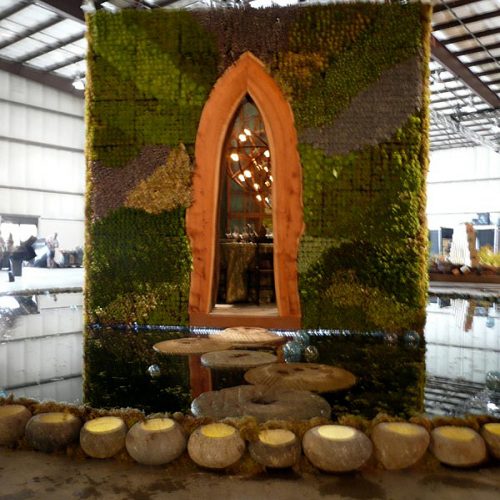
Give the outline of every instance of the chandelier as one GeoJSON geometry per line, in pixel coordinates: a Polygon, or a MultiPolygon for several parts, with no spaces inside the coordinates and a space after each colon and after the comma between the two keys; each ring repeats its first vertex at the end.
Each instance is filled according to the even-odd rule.
{"type": "Polygon", "coordinates": [[[228,142],[226,163],[229,176],[247,192],[251,193],[257,203],[271,208],[271,199],[273,178],[271,170],[271,156],[262,119],[255,105],[247,99],[240,108],[235,120],[228,142]]]}

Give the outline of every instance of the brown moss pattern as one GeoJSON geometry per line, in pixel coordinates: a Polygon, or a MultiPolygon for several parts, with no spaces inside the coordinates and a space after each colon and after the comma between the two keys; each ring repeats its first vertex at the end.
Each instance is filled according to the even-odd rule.
{"type": "Polygon", "coordinates": [[[373,146],[390,138],[422,104],[422,86],[421,75],[422,71],[419,65],[419,58],[413,57],[406,61],[386,70],[376,82],[353,98],[349,108],[339,114],[332,126],[320,128],[308,128],[298,135],[301,142],[306,143],[322,149],[328,154],[344,154],[361,149],[366,146],[373,146]]]}

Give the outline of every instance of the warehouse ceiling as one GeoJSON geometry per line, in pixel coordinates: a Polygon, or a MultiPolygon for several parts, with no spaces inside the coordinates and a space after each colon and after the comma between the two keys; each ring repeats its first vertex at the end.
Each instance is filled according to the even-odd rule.
{"type": "MultiPolygon", "coordinates": [[[[431,150],[484,145],[500,153],[500,0],[433,0],[434,7],[432,45],[432,60],[430,64],[431,106],[431,150]]],[[[215,7],[236,7],[244,2],[254,7],[269,5],[272,0],[17,0],[0,0],[0,69],[70,92],[83,97],[86,47],[84,13],[99,9],[114,11],[126,8],[148,9],[161,8],[197,9],[215,7]]],[[[274,5],[305,4],[312,0],[274,0],[274,5]]]]}

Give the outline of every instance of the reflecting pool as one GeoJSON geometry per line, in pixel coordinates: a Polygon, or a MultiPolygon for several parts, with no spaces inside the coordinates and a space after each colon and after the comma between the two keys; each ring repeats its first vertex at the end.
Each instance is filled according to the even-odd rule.
{"type": "Polygon", "coordinates": [[[82,402],[82,361],[83,357],[82,338],[83,319],[82,310],[83,294],[79,293],[46,294],[27,296],[0,296],[0,390],[8,393],[13,392],[18,397],[27,397],[43,400],[52,400],[70,402],[82,402]]]}
{"type": "MultiPolygon", "coordinates": [[[[350,412],[372,416],[370,412],[404,413],[415,398],[419,398],[424,390],[425,412],[430,415],[461,415],[465,413],[500,414],[500,302],[432,297],[428,305],[424,344],[410,332],[400,338],[380,332],[364,334],[317,332],[289,337],[284,349],[285,358],[291,362],[322,363],[343,367],[358,377],[358,383],[348,391],[324,395],[336,413],[350,412]],[[425,389],[419,374],[425,363],[425,389]]],[[[82,293],[0,296],[0,394],[13,393],[16,397],[82,403],[82,300],[82,293]]],[[[180,377],[179,386],[186,385],[187,359],[171,362],[172,358],[151,353],[151,359],[144,362],[137,375],[130,366],[130,375],[141,377],[143,385],[135,391],[128,382],[126,373],[109,380],[103,379],[103,384],[110,384],[128,406],[134,406],[135,398],[150,391],[161,400],[182,389],[162,387],[174,376],[180,377]],[[176,367],[166,377],[166,365],[176,367]]],[[[229,377],[214,376],[215,389],[238,384],[229,377]]],[[[179,337],[180,333],[152,332],[157,340],[179,337]]],[[[138,332],[125,333],[131,337],[138,332]]]]}

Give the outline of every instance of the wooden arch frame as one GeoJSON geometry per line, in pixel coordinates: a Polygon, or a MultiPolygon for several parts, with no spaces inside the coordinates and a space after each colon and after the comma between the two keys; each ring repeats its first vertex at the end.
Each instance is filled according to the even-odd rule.
{"type": "Polygon", "coordinates": [[[247,51],[217,81],[203,109],[197,133],[195,148],[195,167],[193,177],[193,202],[187,211],[187,232],[191,245],[193,260],[189,306],[190,324],[208,326],[260,326],[278,328],[299,328],[301,320],[297,265],[298,245],[303,229],[302,186],[301,166],[297,146],[297,139],[292,110],[273,78],[265,71],[263,62],[247,51]],[[236,316],[211,314],[214,304],[214,275],[217,238],[217,225],[222,152],[228,128],[240,103],[246,94],[250,95],[261,113],[268,138],[272,161],[273,181],[273,219],[275,286],[278,315],[266,316],[236,316]]]}

